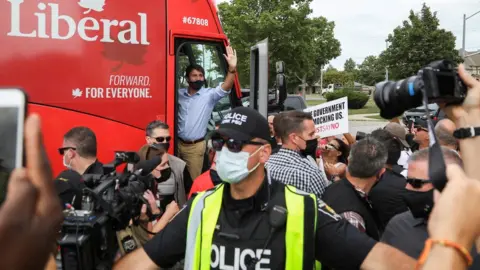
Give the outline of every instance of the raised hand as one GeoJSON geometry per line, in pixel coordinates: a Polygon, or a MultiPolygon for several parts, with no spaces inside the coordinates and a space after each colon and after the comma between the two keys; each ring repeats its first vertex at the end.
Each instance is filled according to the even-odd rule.
{"type": "Polygon", "coordinates": [[[231,46],[227,46],[226,49],[227,54],[224,54],[224,56],[228,64],[230,72],[231,71],[235,71],[237,66],[237,59],[236,50],[234,50],[231,46]]]}
{"type": "Polygon", "coordinates": [[[0,248],[0,258],[2,269],[26,269],[30,270],[43,269],[52,251],[63,219],[61,203],[54,189],[52,173],[44,148],[41,130],[40,118],[36,115],[32,115],[26,119],[25,128],[25,134],[26,168],[15,169],[10,177],[7,197],[0,211],[0,240],[2,244],[0,248]]]}

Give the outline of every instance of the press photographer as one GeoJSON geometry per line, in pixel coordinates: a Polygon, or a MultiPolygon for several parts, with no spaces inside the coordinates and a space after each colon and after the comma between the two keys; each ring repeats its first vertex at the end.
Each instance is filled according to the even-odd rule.
{"type": "MultiPolygon", "coordinates": [[[[139,156],[133,152],[116,152],[114,161],[103,166],[103,170],[108,173],[104,174],[88,175],[83,176],[85,187],[82,192],[81,209],[77,209],[68,203],[64,212],[65,218],[62,228],[62,235],[59,242],[62,261],[62,268],[66,270],[101,269],[111,269],[114,259],[119,247],[115,231],[120,231],[126,228],[131,222],[136,225],[138,224],[142,205],[147,205],[146,215],[151,215],[151,209],[143,195],[150,185],[148,176],[153,169],[159,165],[161,161],[159,157],[139,162],[139,156]],[[118,174],[115,169],[124,163],[135,164],[136,171],[118,174]]],[[[124,238],[123,248],[130,247],[131,242],[124,238]]]]}

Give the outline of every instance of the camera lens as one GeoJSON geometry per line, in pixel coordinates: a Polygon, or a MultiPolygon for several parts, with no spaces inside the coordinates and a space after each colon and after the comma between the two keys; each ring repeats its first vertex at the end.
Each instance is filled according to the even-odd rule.
{"type": "Polygon", "coordinates": [[[395,82],[389,81],[383,82],[376,84],[376,87],[374,95],[374,100],[380,111],[380,116],[386,119],[391,119],[401,115],[406,110],[420,106],[422,103],[422,94],[421,90],[423,86],[423,80],[418,76],[413,76],[406,79],[395,82]]]}

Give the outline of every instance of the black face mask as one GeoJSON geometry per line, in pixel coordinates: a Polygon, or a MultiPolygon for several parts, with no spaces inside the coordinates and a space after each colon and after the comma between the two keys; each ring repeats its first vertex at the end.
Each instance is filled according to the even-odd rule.
{"type": "Polygon", "coordinates": [[[426,192],[422,192],[407,190],[406,189],[404,195],[404,200],[412,214],[416,218],[424,218],[427,220],[434,205],[433,194],[433,189],[426,192]]]}
{"type": "Polygon", "coordinates": [[[161,183],[167,181],[169,178],[170,180],[171,172],[172,174],[171,168],[167,168],[165,169],[160,171],[161,175],[160,177],[155,179],[157,183],[161,183]]]}
{"type": "Polygon", "coordinates": [[[168,152],[170,145],[170,143],[158,143],[154,145],[162,147],[165,151],[166,152],[168,152]]]}
{"type": "Polygon", "coordinates": [[[218,175],[217,171],[212,169],[210,169],[210,176],[214,185],[215,186],[221,183],[222,183],[222,181],[218,175]]]}
{"type": "Polygon", "coordinates": [[[199,80],[195,81],[189,82],[189,86],[195,90],[199,90],[204,85],[204,81],[202,80],[199,80]]]}
{"type": "Polygon", "coordinates": [[[306,156],[311,156],[314,158],[316,158],[316,151],[318,146],[318,142],[316,138],[315,139],[307,140],[306,141],[306,148],[303,150],[301,150],[301,153],[306,156]]]}

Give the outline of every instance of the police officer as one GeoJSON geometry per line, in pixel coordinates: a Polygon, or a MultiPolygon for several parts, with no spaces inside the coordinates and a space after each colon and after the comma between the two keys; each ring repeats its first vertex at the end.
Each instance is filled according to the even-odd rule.
{"type": "Polygon", "coordinates": [[[402,253],[384,244],[378,243],[364,234],[358,231],[313,195],[304,193],[291,186],[286,186],[269,178],[264,166],[270,155],[269,132],[267,120],[253,109],[241,107],[234,109],[224,117],[219,128],[212,136],[213,144],[217,152],[217,171],[223,183],[210,190],[198,194],[190,200],[171,222],[141,249],[137,250],[123,258],[115,265],[114,269],[148,269],[169,268],[184,257],[186,269],[314,269],[317,260],[330,267],[338,269],[405,269],[413,268],[415,261],[402,253]]]}

